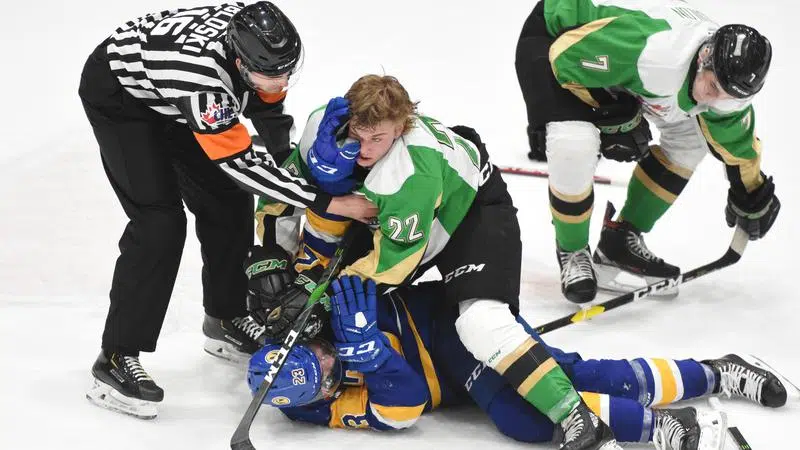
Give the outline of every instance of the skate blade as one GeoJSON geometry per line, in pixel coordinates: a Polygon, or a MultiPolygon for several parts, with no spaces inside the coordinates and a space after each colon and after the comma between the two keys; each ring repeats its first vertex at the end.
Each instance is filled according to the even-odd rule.
{"type": "MultiPolygon", "coordinates": [[[[618,267],[599,263],[595,263],[595,269],[598,281],[598,288],[607,291],[617,293],[628,293],[645,287],[663,280],[663,278],[635,275],[629,272],[619,269],[618,267]]],[[[650,296],[666,299],[671,299],[676,297],[679,293],[679,288],[677,286],[652,293],[650,296]]]]}
{"type": "Polygon", "coordinates": [[[697,416],[698,425],[700,426],[700,437],[697,450],[721,450],[725,448],[725,444],[727,433],[727,416],[725,412],[717,409],[711,411],[698,411],[697,416]]]}
{"type": "Polygon", "coordinates": [[[86,394],[87,399],[96,406],[144,420],[151,420],[157,417],[158,411],[154,402],[128,397],[119,392],[112,387],[93,377],[93,385],[86,394]]]}
{"type": "Polygon", "coordinates": [[[204,344],[204,350],[209,354],[213,356],[238,365],[248,365],[251,355],[246,353],[241,352],[235,348],[232,344],[222,341],[210,338],[207,338],[204,344]]]}
{"type": "Polygon", "coordinates": [[[775,369],[761,358],[751,354],[739,355],[748,362],[759,368],[766,370],[770,372],[777,377],[780,382],[787,388],[787,396],[790,395],[796,401],[800,400],[800,388],[794,383],[787,378],[780,372],[775,369]]]}
{"type": "Polygon", "coordinates": [[[612,440],[600,446],[598,450],[623,450],[623,448],[618,444],[616,440],[612,440]]]}

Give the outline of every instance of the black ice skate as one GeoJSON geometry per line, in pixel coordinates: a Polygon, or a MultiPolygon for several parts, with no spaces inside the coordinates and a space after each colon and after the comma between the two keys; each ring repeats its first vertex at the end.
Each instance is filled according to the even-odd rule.
{"type": "Polygon", "coordinates": [[[122,356],[116,353],[106,357],[105,353],[101,352],[92,368],[93,384],[86,396],[89,401],[101,407],[144,419],[154,419],[157,415],[157,410],[154,404],[163,400],[164,392],[143,369],[137,356],[122,356]]]}
{"type": "Polygon", "coordinates": [[[739,356],[734,354],[730,354],[718,359],[702,361],[702,363],[710,366],[719,380],[719,385],[715,388],[715,393],[723,393],[728,396],[744,397],[764,406],[776,408],[785,405],[787,398],[787,392],[785,387],[778,377],[773,373],[749,363],[739,356]]]}
{"type": "Polygon", "coordinates": [[[697,422],[697,416],[695,408],[691,407],[676,409],[653,409],[654,416],[653,443],[657,450],[697,450],[700,437],[700,428],[697,422]]]}
{"type": "Polygon", "coordinates": [[[204,350],[214,356],[238,363],[247,363],[251,355],[260,348],[263,343],[259,341],[265,329],[248,316],[225,320],[216,318],[206,315],[203,324],[202,330],[207,339],[204,345],[204,350]]]}
{"type": "MultiPolygon", "coordinates": [[[[657,282],[665,278],[675,277],[680,274],[680,269],[655,256],[646,246],[640,232],[628,222],[618,222],[611,219],[616,211],[610,201],[607,206],[603,227],[600,240],[593,256],[599,286],[604,289],[619,292],[629,292],[657,282]]],[[[652,295],[672,296],[677,295],[677,287],[655,293],[652,295]]]]}
{"type": "Polygon", "coordinates": [[[592,262],[590,250],[588,246],[583,249],[573,252],[563,251],[557,244],[557,257],[561,271],[561,286],[562,292],[567,299],[575,303],[585,303],[594,299],[597,291],[597,277],[592,262]]]}
{"type": "Polygon", "coordinates": [[[675,409],[653,409],[654,420],[653,436],[652,440],[656,450],[722,450],[728,421],[724,413],[718,411],[698,412],[692,407],[675,409]]]}
{"type": "Polygon", "coordinates": [[[554,439],[561,442],[558,450],[622,450],[622,448],[618,445],[611,429],[591,411],[582,400],[576,406],[569,415],[556,428],[554,439]]]}

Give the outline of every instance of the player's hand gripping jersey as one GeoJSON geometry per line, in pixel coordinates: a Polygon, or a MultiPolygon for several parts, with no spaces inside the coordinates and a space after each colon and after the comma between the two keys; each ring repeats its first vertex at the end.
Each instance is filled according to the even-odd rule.
{"type": "MultiPolygon", "coordinates": [[[[718,101],[711,105],[698,105],[691,98],[691,82],[697,69],[697,49],[720,27],[704,14],[681,0],[574,0],[558,1],[544,0],[544,14],[549,33],[557,38],[550,48],[550,59],[555,76],[561,85],[592,106],[599,105],[591,93],[594,88],[623,89],[640,99],[646,116],[662,131],[661,144],[669,154],[677,150],[690,150],[704,144],[697,135],[701,132],[714,154],[726,164],[733,185],[751,192],[764,182],[760,169],[760,143],[755,134],[755,118],[750,97],[718,101]],[[699,133],[687,119],[696,116],[700,127],[699,133]]],[[[686,173],[677,174],[688,178],[686,173]]]]}
{"type": "MultiPolygon", "coordinates": [[[[445,127],[435,119],[417,115],[413,129],[396,140],[390,150],[367,174],[359,191],[379,208],[378,225],[373,237],[374,250],[346,268],[343,273],[369,278],[386,285],[398,285],[414,274],[419,265],[429,261],[441,252],[473,203],[478,189],[490,174],[491,166],[486,152],[478,150],[474,144],[445,127]]],[[[350,221],[339,217],[318,213],[316,208],[307,212],[307,221],[304,228],[304,247],[300,252],[296,267],[299,271],[315,264],[320,257],[325,263],[350,221]]],[[[283,165],[296,174],[309,174],[305,161],[324,113],[323,107],[311,114],[297,150],[283,165]]],[[[274,210],[274,206],[261,201],[260,211],[274,210]]]]}

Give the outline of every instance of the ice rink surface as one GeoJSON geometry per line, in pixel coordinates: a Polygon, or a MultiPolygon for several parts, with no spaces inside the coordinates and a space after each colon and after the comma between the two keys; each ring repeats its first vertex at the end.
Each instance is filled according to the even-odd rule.
{"type": "MultiPolygon", "coordinates": [[[[202,4],[176,0],[123,2],[49,0],[6,4],[0,40],[4,62],[0,77],[5,101],[0,166],[0,449],[224,449],[250,398],[241,368],[217,361],[203,352],[199,246],[190,230],[180,272],[156,353],[142,355],[143,365],[167,392],[156,421],[140,421],[91,406],[83,396],[90,382],[89,370],[98,352],[118,240],[126,220],[103,173],[97,147],[77,97],[78,78],[86,57],[117,25],[148,12],[202,4]]],[[[551,344],[592,358],[645,356],[705,359],[733,352],[758,354],[796,382],[800,381],[797,237],[799,187],[796,130],[797,81],[796,4],[771,0],[757,2],[700,0],[692,2],[720,23],[744,22],[761,30],[774,44],[774,60],[766,86],[755,100],[757,131],[764,143],[763,170],[774,177],[783,208],[775,227],[763,241],[751,243],[740,263],[686,285],[675,300],[644,300],[545,336],[551,344]]],[[[299,82],[290,90],[289,105],[300,131],[310,110],[343,92],[365,72],[397,75],[424,112],[448,124],[470,124],[480,132],[497,164],[528,166],[524,108],[514,72],[513,57],[517,35],[534,2],[512,1],[277,1],[295,23],[305,44],[306,58],[299,82]]],[[[527,447],[502,436],[479,411],[471,408],[445,409],[423,417],[415,428],[402,433],[346,432],[292,423],[270,408],[263,408],[252,429],[253,442],[261,449],[360,449],[489,448],[496,450],[527,447]]],[[[718,258],[727,247],[732,232],[724,223],[726,184],[721,164],[709,156],[704,160],[678,201],[646,238],[651,251],[686,270],[718,258]]],[[[520,216],[524,245],[522,314],[534,326],[576,310],[560,294],[553,232],[548,209],[546,180],[506,176],[520,216]]],[[[780,410],[766,410],[740,400],[722,403],[756,450],[796,449],[800,409],[796,400],[780,410]]],[[[617,179],[621,186],[597,186],[591,244],[597,243],[605,201],[610,200],[621,208],[632,165],[602,162],[597,173],[617,179]]],[[[707,409],[703,400],[692,404],[707,409]]]]}

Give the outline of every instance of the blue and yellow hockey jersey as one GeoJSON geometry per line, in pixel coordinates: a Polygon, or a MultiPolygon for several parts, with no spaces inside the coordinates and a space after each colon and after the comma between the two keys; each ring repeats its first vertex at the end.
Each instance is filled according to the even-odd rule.
{"type": "MultiPolygon", "coordinates": [[[[456,398],[455,391],[443,385],[434,366],[432,351],[434,347],[434,315],[441,304],[436,298],[441,286],[431,284],[425,287],[415,287],[413,298],[406,298],[407,290],[402,288],[385,295],[377,303],[378,327],[388,337],[394,351],[392,357],[374,373],[364,374],[348,370],[345,363],[341,393],[335,398],[300,407],[280,408],[290,418],[338,428],[370,428],[385,430],[408,428],[414,424],[420,415],[456,398]]],[[[351,221],[347,218],[305,209],[303,225],[276,227],[286,229],[278,240],[284,248],[296,249],[294,267],[297,272],[303,272],[327,266],[351,221]],[[297,231],[301,226],[302,232],[297,243],[297,231]]],[[[272,210],[275,205],[262,197],[256,215],[285,215],[282,209],[276,213],[272,210]]],[[[259,229],[259,235],[263,242],[263,229],[259,229]]],[[[296,212],[293,218],[300,219],[296,212]]],[[[292,220],[291,215],[285,219],[292,220]]]]}
{"type": "Polygon", "coordinates": [[[372,428],[380,430],[401,429],[411,427],[423,413],[456,399],[456,394],[440,381],[431,352],[434,344],[434,329],[433,320],[436,286],[415,288],[413,299],[405,298],[405,288],[385,295],[377,304],[378,312],[378,326],[388,338],[394,350],[392,356],[376,372],[364,374],[348,370],[345,362],[344,369],[343,388],[337,397],[305,406],[280,409],[290,418],[329,426],[333,428],[372,428]]]}
{"type": "MultiPolygon", "coordinates": [[[[472,401],[481,408],[504,434],[524,442],[543,442],[552,439],[553,423],[530,404],[501,376],[472,357],[461,342],[454,324],[458,312],[440,301],[444,284],[433,282],[411,287],[401,287],[382,296],[377,303],[378,328],[388,336],[394,350],[391,357],[375,373],[363,374],[344,369],[343,388],[335,398],[300,407],[281,409],[288,417],[334,428],[370,428],[378,430],[393,430],[411,427],[422,414],[439,406],[472,401]]],[[[651,439],[653,414],[646,406],[671,402],[709,394],[716,384],[710,369],[693,360],[638,359],[634,360],[584,360],[576,353],[565,352],[544,343],[522,319],[518,318],[534,339],[548,350],[566,371],[590,408],[611,426],[620,441],[646,441],[651,439]]],[[[299,249],[295,267],[301,268],[304,258],[308,267],[326,266],[349,221],[310,212],[304,227],[303,240],[294,243],[299,249]]]]}

